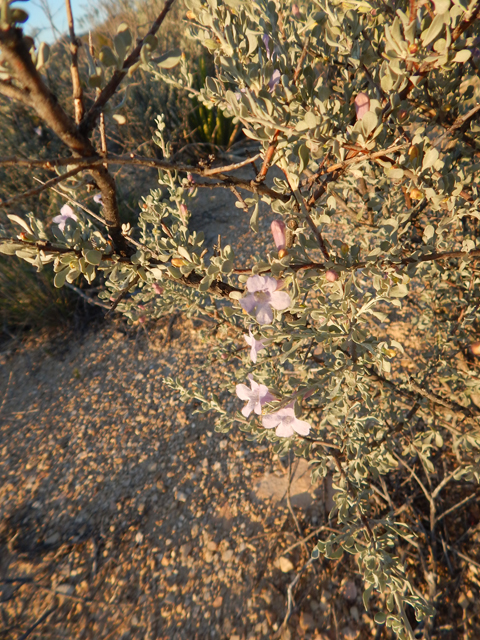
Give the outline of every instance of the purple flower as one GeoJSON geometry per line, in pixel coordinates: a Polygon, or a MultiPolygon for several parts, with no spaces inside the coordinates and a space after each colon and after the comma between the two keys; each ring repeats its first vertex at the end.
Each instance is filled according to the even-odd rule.
{"type": "Polygon", "coordinates": [[[263,276],[255,275],[248,278],[246,285],[249,293],[240,301],[242,308],[249,314],[254,313],[257,321],[261,324],[271,324],[273,320],[273,313],[272,308],[279,310],[287,309],[291,304],[290,294],[277,290],[283,285],[283,281],[278,281],[268,276],[263,276]]]}
{"type": "Polygon", "coordinates": [[[61,231],[64,232],[65,226],[68,219],[72,219],[76,221],[78,220],[77,216],[74,213],[72,208],[66,203],[60,210],[61,215],[59,215],[53,218],[52,222],[56,223],[61,231]]]}
{"type": "Polygon", "coordinates": [[[274,413],[263,416],[262,421],[263,426],[268,429],[276,428],[276,435],[280,437],[291,437],[295,432],[301,435],[305,436],[309,434],[311,427],[310,423],[297,419],[294,414],[293,401],[290,404],[274,413]]]}
{"type": "Polygon", "coordinates": [[[271,60],[272,59],[273,51],[273,44],[271,44],[271,40],[269,35],[265,33],[262,37],[262,40],[265,46],[267,54],[267,59],[271,60]]]}
{"type": "Polygon", "coordinates": [[[273,73],[269,82],[268,83],[269,90],[272,91],[275,87],[280,81],[281,75],[280,71],[278,69],[273,72],[273,73]]]}
{"type": "Polygon", "coordinates": [[[248,401],[241,411],[241,412],[247,419],[253,410],[257,415],[261,415],[262,405],[275,399],[266,386],[262,384],[259,384],[253,380],[253,377],[250,373],[248,377],[251,385],[251,390],[244,384],[236,384],[236,395],[242,400],[248,401]]]}
{"type": "Polygon", "coordinates": [[[257,363],[257,356],[258,352],[265,348],[265,346],[262,341],[256,340],[252,333],[251,329],[249,329],[249,336],[244,335],[245,340],[247,344],[251,347],[250,353],[250,357],[253,363],[257,363]]]}
{"type": "Polygon", "coordinates": [[[161,286],[156,283],[155,282],[152,286],[152,287],[156,294],[161,295],[163,294],[164,290],[161,286]]]}
{"type": "Polygon", "coordinates": [[[101,204],[103,206],[102,194],[100,193],[98,194],[96,194],[93,199],[96,203],[101,204]]]}
{"type": "Polygon", "coordinates": [[[274,220],[271,224],[271,230],[273,237],[277,250],[285,249],[286,245],[286,228],[285,223],[281,220],[274,220]]]}
{"type": "Polygon", "coordinates": [[[357,121],[360,121],[369,110],[370,108],[370,101],[368,95],[364,93],[359,93],[356,97],[354,101],[355,108],[357,121]]]}
{"type": "Polygon", "coordinates": [[[295,18],[296,17],[300,15],[300,10],[298,6],[299,5],[294,4],[293,3],[291,7],[292,14],[295,18]]]}

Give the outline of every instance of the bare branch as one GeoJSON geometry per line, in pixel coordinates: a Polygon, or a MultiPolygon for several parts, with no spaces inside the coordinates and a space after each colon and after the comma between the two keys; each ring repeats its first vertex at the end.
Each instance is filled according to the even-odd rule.
{"type": "Polygon", "coordinates": [[[66,8],[69,31],[70,39],[71,65],[71,71],[73,94],[75,117],[76,124],[80,124],[84,116],[83,93],[80,78],[78,64],[78,50],[81,43],[76,37],[74,27],[74,22],[70,0],[66,0],[66,8]]]}
{"type": "Polygon", "coordinates": [[[16,100],[30,106],[29,94],[8,82],[0,79],[0,94],[1,94],[11,99],[16,100]]]}
{"type": "Polygon", "coordinates": [[[59,175],[41,184],[41,186],[33,188],[23,193],[4,201],[0,201],[0,207],[8,207],[22,200],[35,196],[69,178],[74,176],[84,170],[89,168],[89,165],[80,165],[61,175],[59,175]]]}
{"type": "MultiPolygon", "coordinates": [[[[28,48],[21,29],[15,28],[9,28],[0,32],[0,39],[2,54],[15,76],[17,82],[21,84],[30,97],[30,106],[34,108],[37,114],[60,138],[76,156],[89,158],[96,155],[96,151],[89,139],[78,132],[75,123],[63,109],[56,98],[46,86],[32,61],[28,48]]],[[[103,166],[91,170],[101,192],[104,205],[103,212],[113,243],[123,255],[131,254],[131,248],[122,234],[114,179],[103,166]]]]}
{"type": "Polygon", "coordinates": [[[139,41],[137,45],[123,63],[122,69],[116,70],[108,83],[103,89],[85,116],[80,126],[80,130],[83,135],[88,134],[94,127],[99,116],[107,103],[116,92],[120,84],[126,76],[128,71],[139,59],[142,47],[147,36],[156,34],[173,4],[174,0],[166,0],[165,4],[163,9],[144,38],[139,41]]]}

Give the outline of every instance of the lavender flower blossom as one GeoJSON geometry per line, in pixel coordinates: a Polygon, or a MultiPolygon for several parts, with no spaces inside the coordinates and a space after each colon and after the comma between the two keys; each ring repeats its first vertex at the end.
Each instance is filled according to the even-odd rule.
{"type": "Polygon", "coordinates": [[[262,384],[259,384],[253,380],[253,377],[250,373],[248,377],[251,385],[251,390],[244,384],[236,384],[236,395],[242,400],[248,401],[241,411],[242,413],[247,419],[253,410],[257,415],[261,415],[262,405],[275,399],[266,386],[262,384]]]}
{"type": "Polygon", "coordinates": [[[77,216],[74,213],[73,209],[67,204],[66,204],[61,208],[60,213],[61,214],[53,218],[52,222],[58,225],[59,229],[64,233],[65,226],[68,219],[72,219],[76,221],[78,220],[77,216]]]}
{"type": "Polygon", "coordinates": [[[273,45],[271,45],[271,40],[269,35],[265,33],[262,37],[262,40],[265,46],[267,54],[267,59],[272,60],[273,50],[273,45]]]}
{"type": "Polygon", "coordinates": [[[301,435],[305,436],[309,434],[311,427],[310,423],[300,420],[295,417],[293,402],[290,403],[290,404],[274,413],[263,416],[262,421],[263,427],[269,429],[276,428],[276,435],[280,437],[291,437],[295,432],[301,435]]]}
{"type": "Polygon", "coordinates": [[[251,347],[250,353],[250,357],[253,363],[257,363],[257,356],[258,352],[265,348],[265,346],[263,342],[255,339],[252,333],[251,329],[249,329],[249,336],[244,335],[245,340],[247,344],[251,347]]]}
{"type": "Polygon", "coordinates": [[[268,83],[269,90],[272,91],[275,87],[280,81],[281,77],[281,73],[278,69],[273,72],[273,73],[269,82],[268,83]]]}
{"type": "Polygon", "coordinates": [[[291,9],[292,14],[294,17],[298,17],[300,14],[300,10],[297,4],[292,4],[291,9]]]}
{"type": "Polygon", "coordinates": [[[257,321],[261,324],[271,324],[273,320],[273,313],[272,308],[279,310],[286,310],[291,304],[291,300],[289,294],[278,290],[282,285],[284,281],[278,281],[268,276],[263,276],[255,275],[248,278],[246,285],[249,293],[240,301],[241,306],[247,313],[255,315],[257,321]]]}
{"type": "Polygon", "coordinates": [[[357,121],[360,121],[369,110],[370,108],[370,101],[368,95],[364,93],[359,93],[356,97],[354,101],[355,108],[357,121]]]}
{"type": "Polygon", "coordinates": [[[271,224],[271,231],[277,250],[285,249],[286,245],[286,227],[285,223],[281,220],[274,220],[271,224]]]}

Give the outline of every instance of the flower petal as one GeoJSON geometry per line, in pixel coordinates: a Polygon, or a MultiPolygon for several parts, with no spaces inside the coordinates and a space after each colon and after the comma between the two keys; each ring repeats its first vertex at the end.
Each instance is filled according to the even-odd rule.
{"type": "Polygon", "coordinates": [[[256,317],[257,321],[261,324],[265,325],[266,324],[271,324],[273,320],[273,314],[271,306],[267,303],[257,304],[256,317]]]}
{"type": "Polygon", "coordinates": [[[263,291],[265,286],[265,276],[254,275],[249,277],[246,283],[247,290],[251,293],[254,293],[258,291],[263,291]]]}
{"type": "Polygon", "coordinates": [[[295,419],[291,426],[293,427],[294,431],[300,435],[307,436],[310,432],[311,426],[308,422],[297,419],[295,419]]]}
{"type": "Polygon", "coordinates": [[[257,304],[257,302],[255,298],[253,293],[249,293],[251,294],[247,294],[244,298],[240,299],[240,304],[243,309],[248,313],[252,313],[255,308],[257,304]]]}
{"type": "Polygon", "coordinates": [[[271,294],[271,298],[270,303],[272,307],[278,310],[283,310],[288,308],[291,304],[291,299],[288,293],[280,291],[276,291],[271,294]]]}
{"type": "Polygon", "coordinates": [[[254,408],[254,405],[252,401],[251,400],[242,408],[241,413],[247,418],[248,418],[254,408]]]}
{"type": "Polygon", "coordinates": [[[262,419],[262,423],[263,427],[269,429],[277,427],[281,420],[277,413],[273,413],[275,414],[268,414],[263,416],[262,419]]]}
{"type": "Polygon", "coordinates": [[[64,204],[60,210],[60,213],[64,216],[71,217],[76,220],[77,218],[72,208],[67,204],[64,204]]]}
{"type": "Polygon", "coordinates": [[[246,385],[242,384],[237,384],[236,387],[236,393],[238,397],[242,400],[247,400],[249,401],[252,395],[252,390],[247,387],[246,385]]]}
{"type": "Polygon", "coordinates": [[[292,436],[294,432],[292,426],[292,424],[288,422],[281,422],[278,426],[276,430],[276,435],[280,437],[288,437],[292,436]]]}

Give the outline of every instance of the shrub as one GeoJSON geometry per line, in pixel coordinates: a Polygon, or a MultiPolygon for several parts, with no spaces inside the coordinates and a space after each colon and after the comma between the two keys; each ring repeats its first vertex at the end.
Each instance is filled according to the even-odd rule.
{"type": "Polygon", "coordinates": [[[38,265],[53,264],[57,288],[83,274],[90,283],[100,271],[109,290],[103,295],[134,324],[177,310],[210,317],[218,324],[211,359],[237,364],[217,396],[167,380],[187,400],[196,399],[202,410],[218,413],[216,431],[225,432],[237,424],[255,441],[268,441],[280,456],[292,450],[309,461],[314,479],[334,473],[336,531],[318,541],[311,555],[337,559],[352,553],[365,580],[365,607],[372,597],[376,620],[389,626],[400,638],[414,638],[412,610],[430,637],[441,614],[446,542],[438,527],[474,496],[480,472],[479,377],[474,345],[478,331],[478,225],[480,197],[478,187],[478,53],[475,36],[480,5],[440,0],[432,7],[403,2],[394,6],[370,0],[353,3],[322,0],[298,5],[271,1],[212,0],[188,4],[189,33],[214,55],[216,74],[198,91],[186,60],[177,49],[157,55],[156,31],[164,15],[135,50],[128,30],[120,24],[113,49],[102,52],[103,63],[91,68],[89,82],[100,87],[95,103],[73,123],[58,107],[31,67],[16,75],[14,64],[28,55],[20,29],[4,24],[1,41],[6,75],[0,91],[30,104],[75,155],[68,167],[91,172],[103,199],[101,224],[77,210],[52,227],[53,238],[34,215],[9,218],[18,226],[19,236],[2,239],[1,251],[38,265]],[[260,143],[262,165],[255,180],[238,178],[229,167],[196,166],[189,169],[172,161],[163,115],[158,117],[155,138],[162,158],[100,156],[91,141],[97,121],[122,82],[138,67],[240,123],[246,136],[260,143]],[[251,220],[252,234],[259,228],[259,200],[266,202],[276,217],[271,244],[265,244],[263,256],[248,264],[237,264],[231,245],[218,247],[214,256],[204,250],[202,233],[190,232],[188,200],[203,185],[233,189],[251,220]],[[104,165],[158,166],[160,187],[144,198],[135,228],[120,222],[113,178],[104,165]],[[405,318],[418,343],[400,342],[394,323],[405,318]],[[225,390],[241,399],[240,412],[232,413],[221,399],[225,390]],[[278,169],[272,188],[266,181],[271,166],[278,169]]]}

